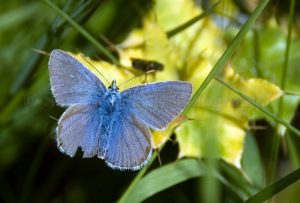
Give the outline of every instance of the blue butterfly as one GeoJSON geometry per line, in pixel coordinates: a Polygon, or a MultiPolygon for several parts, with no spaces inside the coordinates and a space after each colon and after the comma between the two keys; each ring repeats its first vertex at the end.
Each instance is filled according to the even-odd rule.
{"type": "Polygon", "coordinates": [[[57,133],[57,144],[59,149],[73,158],[79,146],[83,152],[83,157],[92,157],[96,155],[100,158],[105,160],[106,164],[114,169],[125,170],[137,170],[146,165],[152,153],[151,138],[151,133],[149,129],[162,130],[181,112],[189,100],[192,92],[192,86],[189,82],[175,81],[171,81],[143,84],[119,92],[115,79],[107,89],[97,76],[96,76],[82,64],[77,60],[66,52],[59,50],[52,50],[49,61],[49,69],[52,92],[58,105],[69,108],[63,113],[58,122],[57,133]]]}

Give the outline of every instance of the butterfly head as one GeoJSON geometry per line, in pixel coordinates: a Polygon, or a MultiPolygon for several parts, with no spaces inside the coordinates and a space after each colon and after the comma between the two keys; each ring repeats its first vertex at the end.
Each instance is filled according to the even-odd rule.
{"type": "Polygon", "coordinates": [[[116,84],[116,80],[113,80],[112,83],[108,88],[108,90],[112,92],[113,93],[118,93],[119,91],[119,89],[116,84]]]}

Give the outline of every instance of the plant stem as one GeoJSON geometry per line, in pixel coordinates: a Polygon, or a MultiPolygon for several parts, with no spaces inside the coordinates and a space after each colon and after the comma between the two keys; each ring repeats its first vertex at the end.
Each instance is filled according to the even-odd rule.
{"type": "MultiPolygon", "coordinates": [[[[280,83],[281,88],[284,92],[286,84],[286,78],[289,65],[289,61],[291,44],[291,39],[293,24],[295,5],[295,0],[291,0],[290,5],[289,15],[288,32],[286,44],[286,48],[285,52],[284,63],[282,69],[282,75],[280,83]]],[[[276,167],[278,159],[278,155],[280,144],[281,137],[279,129],[282,126],[280,125],[281,124],[277,125],[277,131],[274,135],[274,139],[272,145],[271,156],[270,167],[269,182],[273,182],[274,178],[276,174],[276,167]]],[[[284,106],[284,102],[283,97],[280,97],[278,105],[278,117],[282,117],[283,110],[284,106]]]]}

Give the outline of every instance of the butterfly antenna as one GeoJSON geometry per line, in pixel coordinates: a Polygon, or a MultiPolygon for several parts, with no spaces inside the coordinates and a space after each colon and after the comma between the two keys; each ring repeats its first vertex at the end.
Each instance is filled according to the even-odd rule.
{"type": "Polygon", "coordinates": [[[33,51],[39,54],[49,56],[47,55],[51,55],[49,53],[43,50],[32,48],[32,52],[33,51]]]}
{"type": "Polygon", "coordinates": [[[49,116],[49,117],[56,121],[58,121],[58,119],[50,115],[49,116]]]}
{"type": "Polygon", "coordinates": [[[117,87],[119,87],[129,82],[130,81],[131,81],[139,77],[145,75],[143,74],[147,74],[155,72],[155,70],[150,70],[146,72],[133,77],[130,79],[122,83],[117,87]]]}
{"type": "Polygon", "coordinates": [[[110,41],[110,39],[104,35],[102,34],[100,34],[100,38],[107,44],[109,49],[114,51],[118,51],[118,50],[114,43],[110,41]]]}
{"type": "Polygon", "coordinates": [[[95,69],[93,70],[96,70],[104,79],[107,83],[109,86],[110,84],[110,83],[102,73],[85,57],[81,54],[80,56],[91,66],[95,69]]]}

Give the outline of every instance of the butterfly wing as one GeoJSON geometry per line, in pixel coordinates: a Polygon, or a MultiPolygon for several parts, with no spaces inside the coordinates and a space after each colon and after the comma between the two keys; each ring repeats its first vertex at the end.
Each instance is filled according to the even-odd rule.
{"type": "Polygon", "coordinates": [[[111,118],[111,128],[108,140],[107,152],[104,158],[110,167],[122,170],[137,170],[146,164],[151,156],[152,149],[151,142],[151,134],[148,126],[159,129],[165,128],[182,110],[188,101],[192,91],[191,83],[175,81],[168,82],[152,83],[138,86],[128,89],[121,93],[121,99],[117,111],[111,118]]]}
{"type": "Polygon", "coordinates": [[[190,83],[181,81],[168,81],[166,82],[150,83],[133,87],[126,90],[121,93],[122,103],[127,108],[137,117],[142,120],[152,128],[155,129],[164,129],[183,109],[186,105],[190,98],[192,91],[192,86],[190,83]]]}
{"type": "Polygon", "coordinates": [[[116,115],[115,115],[111,125],[111,129],[108,142],[107,151],[105,158],[106,162],[110,167],[121,170],[137,170],[146,164],[151,156],[152,149],[151,144],[150,136],[151,136],[149,128],[139,119],[132,114],[130,114],[127,110],[123,109],[116,115]]]}
{"type": "Polygon", "coordinates": [[[106,89],[102,82],[90,71],[86,67],[73,57],[67,53],[63,51],[59,50],[53,50],[50,55],[49,64],[50,82],[51,80],[52,91],[57,103],[62,106],[69,106],[75,104],[80,104],[95,103],[106,91],[106,89]]]}
{"type": "Polygon", "coordinates": [[[59,120],[57,130],[57,143],[60,150],[65,153],[73,157],[77,150],[80,146],[83,152],[84,152],[83,157],[92,157],[96,155],[98,151],[98,146],[99,136],[97,133],[101,124],[101,118],[99,115],[99,106],[97,105],[87,104],[89,105],[76,105],[69,108],[65,111],[59,120]]]}

